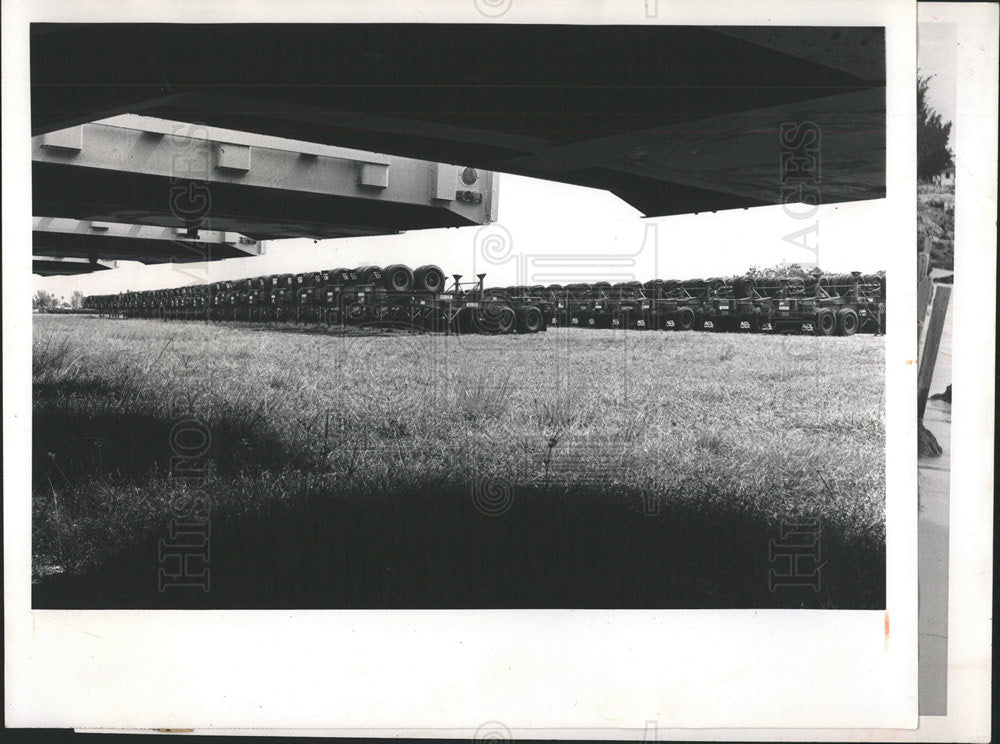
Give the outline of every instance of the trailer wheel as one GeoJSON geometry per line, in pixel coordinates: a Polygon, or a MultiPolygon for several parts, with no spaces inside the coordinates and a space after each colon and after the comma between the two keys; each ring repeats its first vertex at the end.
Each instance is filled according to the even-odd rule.
{"type": "Polygon", "coordinates": [[[508,334],[513,332],[516,327],[516,315],[512,307],[505,305],[500,307],[495,323],[498,333],[508,334]]]}
{"type": "Polygon", "coordinates": [[[374,284],[383,284],[383,272],[381,268],[376,266],[366,266],[355,269],[358,277],[358,283],[363,285],[374,284]]]}
{"type": "Polygon", "coordinates": [[[678,311],[675,327],[676,330],[687,331],[693,329],[695,324],[695,312],[689,307],[681,307],[678,311]]]}
{"type": "Polygon", "coordinates": [[[736,278],[733,285],[734,295],[739,299],[744,299],[751,296],[755,285],[754,279],[746,276],[736,278]]]}
{"type": "Polygon", "coordinates": [[[413,289],[414,285],[414,275],[410,268],[404,265],[398,264],[386,266],[382,273],[385,281],[386,288],[390,290],[405,291],[413,289]]]}
{"type": "Polygon", "coordinates": [[[539,308],[535,306],[521,306],[516,310],[517,322],[517,331],[524,333],[537,333],[543,328],[543,319],[542,314],[539,308]]]}
{"type": "Polygon", "coordinates": [[[350,272],[347,268],[337,268],[327,272],[329,276],[328,284],[334,286],[344,286],[349,282],[350,272]]]}
{"type": "Polygon", "coordinates": [[[438,267],[434,265],[425,265],[417,268],[413,273],[413,282],[417,289],[433,292],[439,292],[444,290],[445,284],[445,276],[442,270],[438,267]]]}
{"type": "Polygon", "coordinates": [[[823,308],[817,313],[817,317],[815,330],[817,335],[824,336],[833,336],[837,329],[837,319],[833,311],[828,308],[823,308]]]}
{"type": "Polygon", "coordinates": [[[491,334],[510,334],[516,329],[518,322],[517,315],[512,307],[504,302],[489,302],[474,310],[469,309],[469,325],[471,330],[478,333],[491,334]]]}
{"type": "Polygon", "coordinates": [[[854,335],[858,329],[859,323],[858,313],[852,308],[847,307],[840,310],[838,314],[838,331],[840,335],[847,336],[854,335]]]}
{"type": "Polygon", "coordinates": [[[348,325],[356,325],[362,322],[364,318],[364,307],[359,303],[353,302],[345,305],[343,309],[342,322],[348,325]]]}

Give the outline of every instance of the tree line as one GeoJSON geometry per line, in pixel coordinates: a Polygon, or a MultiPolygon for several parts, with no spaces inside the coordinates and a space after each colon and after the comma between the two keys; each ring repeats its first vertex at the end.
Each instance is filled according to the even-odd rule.
{"type": "Polygon", "coordinates": [[[83,291],[75,290],[72,294],[69,301],[66,301],[64,297],[58,297],[52,293],[45,290],[38,290],[34,295],[32,301],[32,306],[34,310],[41,311],[48,311],[61,308],[70,309],[78,309],[82,308],[84,297],[83,291]]]}
{"type": "Polygon", "coordinates": [[[952,123],[942,121],[940,114],[931,107],[927,101],[927,94],[933,75],[922,76],[918,74],[917,85],[917,175],[919,181],[930,182],[937,175],[954,166],[954,156],[948,144],[952,123]]]}

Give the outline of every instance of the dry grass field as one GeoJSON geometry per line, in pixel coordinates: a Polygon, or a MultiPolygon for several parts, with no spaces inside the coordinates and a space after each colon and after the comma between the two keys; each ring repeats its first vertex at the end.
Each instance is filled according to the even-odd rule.
{"type": "Polygon", "coordinates": [[[553,329],[535,336],[339,335],[302,329],[39,315],[34,319],[32,471],[34,607],[351,608],[498,608],[883,607],[885,602],[884,339],[553,329]],[[163,547],[192,503],[203,505],[210,589],[162,588],[163,547]],[[814,586],[774,586],[774,547],[802,522],[817,524],[819,567],[814,586]]]}

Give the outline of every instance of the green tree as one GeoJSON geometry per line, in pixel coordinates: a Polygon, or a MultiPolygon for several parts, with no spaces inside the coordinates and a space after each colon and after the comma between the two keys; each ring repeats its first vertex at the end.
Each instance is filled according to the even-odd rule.
{"type": "Polygon", "coordinates": [[[942,122],[941,117],[927,102],[927,94],[932,76],[921,77],[918,73],[917,88],[917,170],[918,179],[926,182],[954,165],[953,154],[948,145],[952,122],[942,122]]]}
{"type": "Polygon", "coordinates": [[[83,304],[84,296],[83,292],[79,290],[74,290],[71,296],[70,304],[73,309],[78,309],[82,308],[83,304]]]}
{"type": "Polygon", "coordinates": [[[38,310],[45,311],[50,310],[58,305],[58,299],[51,293],[44,290],[38,290],[33,297],[32,304],[33,308],[38,310]]]}

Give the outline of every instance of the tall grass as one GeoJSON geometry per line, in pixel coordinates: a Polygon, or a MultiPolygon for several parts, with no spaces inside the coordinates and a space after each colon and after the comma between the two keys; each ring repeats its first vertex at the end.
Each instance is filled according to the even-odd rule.
{"type": "Polygon", "coordinates": [[[212,433],[203,488],[211,497],[213,590],[195,606],[388,606],[411,607],[509,606],[797,606],[876,607],[884,603],[884,365],[881,339],[743,336],[649,332],[629,333],[562,329],[531,337],[340,336],[209,325],[48,316],[35,318],[33,501],[36,603],[52,606],[168,606],[181,600],[155,592],[156,544],[167,528],[171,504],[184,484],[170,477],[170,428],[185,418],[197,419],[212,433]],[[768,544],[783,523],[805,515],[822,521],[823,591],[778,593],[768,590],[768,544]],[[511,507],[498,517],[483,514],[472,495],[477,483],[501,484],[511,507]]]}

